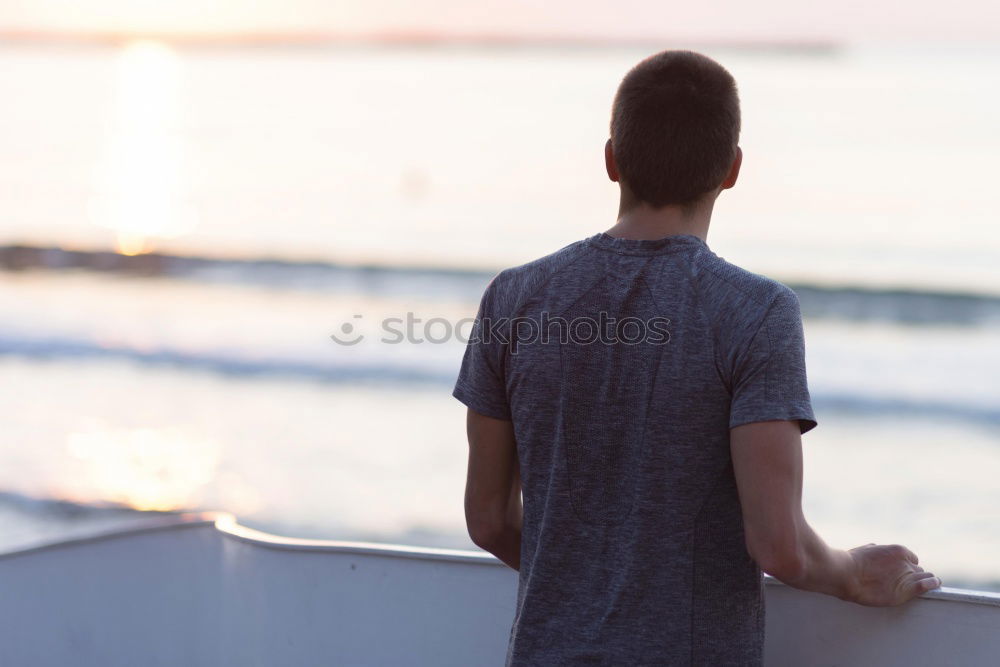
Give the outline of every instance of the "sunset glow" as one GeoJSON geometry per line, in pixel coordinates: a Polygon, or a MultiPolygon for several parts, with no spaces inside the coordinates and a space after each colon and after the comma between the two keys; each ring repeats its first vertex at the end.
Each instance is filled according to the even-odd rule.
{"type": "Polygon", "coordinates": [[[92,430],[70,434],[67,443],[67,453],[79,466],[74,465],[74,474],[60,494],[69,499],[88,502],[98,501],[120,503],[136,509],[161,511],[194,507],[198,504],[203,487],[212,480],[218,464],[220,453],[217,444],[186,437],[179,432],[140,428],[121,430],[92,430]]]}
{"type": "Polygon", "coordinates": [[[155,238],[172,238],[193,230],[197,223],[195,212],[188,202],[184,182],[184,148],[179,129],[180,67],[176,52],[164,43],[140,40],[124,45],[118,58],[116,74],[117,95],[110,124],[109,139],[104,159],[97,169],[96,192],[89,205],[91,220],[114,231],[116,249],[123,254],[137,254],[151,250],[155,238]]]}

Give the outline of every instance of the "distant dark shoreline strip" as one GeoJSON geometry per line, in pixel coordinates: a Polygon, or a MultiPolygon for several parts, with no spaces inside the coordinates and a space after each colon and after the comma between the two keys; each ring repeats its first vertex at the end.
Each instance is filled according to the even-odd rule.
{"type": "MultiPolygon", "coordinates": [[[[416,296],[427,299],[478,302],[483,290],[496,271],[457,268],[383,265],[356,265],[325,261],[298,261],[276,258],[216,258],[155,253],[128,255],[102,250],[77,250],[31,245],[0,245],[0,268],[9,272],[76,270],[134,276],[138,278],[165,278],[203,282],[245,284],[270,289],[310,290],[394,297],[416,296]]],[[[920,326],[938,324],[966,326],[1000,325],[1000,296],[958,292],[789,283],[799,296],[804,317],[815,319],[882,322],[920,326]]]]}

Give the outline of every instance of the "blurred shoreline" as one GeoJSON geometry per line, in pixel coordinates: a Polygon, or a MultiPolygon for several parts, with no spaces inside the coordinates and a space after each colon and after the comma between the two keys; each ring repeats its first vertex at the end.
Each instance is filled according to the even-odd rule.
{"type": "MultiPolygon", "coordinates": [[[[216,283],[249,284],[268,288],[359,292],[366,295],[404,296],[409,293],[429,297],[477,301],[489,280],[504,267],[480,268],[342,262],[317,259],[297,259],[274,256],[235,257],[173,254],[156,252],[127,254],[110,249],[73,249],[57,246],[11,244],[0,246],[0,269],[7,272],[80,270],[139,278],[160,276],[216,283]]],[[[853,321],[882,321],[916,325],[939,324],[976,326],[1000,324],[1000,288],[983,284],[983,291],[885,287],[848,281],[838,284],[781,280],[780,276],[772,276],[793,288],[799,295],[804,317],[853,321]]]]}

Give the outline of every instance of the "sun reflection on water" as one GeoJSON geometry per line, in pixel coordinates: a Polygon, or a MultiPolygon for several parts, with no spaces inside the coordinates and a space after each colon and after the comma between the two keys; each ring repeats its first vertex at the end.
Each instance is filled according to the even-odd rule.
{"type": "Polygon", "coordinates": [[[131,255],[150,251],[156,238],[171,238],[193,231],[198,219],[187,198],[184,177],[184,145],[180,135],[180,65],[177,53],[164,43],[148,40],[136,40],[124,46],[118,58],[116,74],[117,95],[110,127],[110,138],[104,158],[97,168],[96,191],[89,204],[90,220],[115,232],[116,250],[131,255]]]}
{"type": "Polygon", "coordinates": [[[81,501],[92,501],[96,498],[106,502],[120,503],[139,510],[167,510],[193,508],[199,504],[203,490],[215,476],[221,453],[219,446],[214,442],[190,438],[177,431],[146,428],[119,430],[96,430],[72,433],[67,439],[67,454],[80,464],[72,478],[63,485],[63,498],[81,501]]]}

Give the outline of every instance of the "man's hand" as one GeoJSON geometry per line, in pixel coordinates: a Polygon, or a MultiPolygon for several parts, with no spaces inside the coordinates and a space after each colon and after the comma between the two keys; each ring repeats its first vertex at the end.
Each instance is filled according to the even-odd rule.
{"type": "Polygon", "coordinates": [[[940,580],[918,566],[916,555],[901,545],[865,545],[849,551],[829,548],[809,525],[802,512],[802,455],[799,423],[792,421],[776,420],[742,425],[731,429],[731,454],[742,508],[748,552],[762,569],[788,585],[805,590],[823,593],[863,605],[878,606],[898,605],[940,585],[940,580]]]}
{"type": "Polygon", "coordinates": [[[872,543],[848,550],[855,564],[855,585],[852,586],[847,599],[862,605],[875,606],[892,606],[902,604],[919,595],[940,586],[942,582],[933,573],[924,571],[918,564],[918,556],[902,545],[877,545],[872,543]]]}

